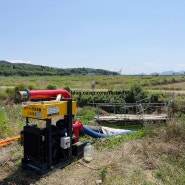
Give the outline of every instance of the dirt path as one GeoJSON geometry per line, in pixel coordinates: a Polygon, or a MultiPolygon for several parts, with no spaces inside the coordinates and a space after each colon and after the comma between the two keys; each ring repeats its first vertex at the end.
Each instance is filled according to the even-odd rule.
{"type": "MultiPolygon", "coordinates": [[[[183,90],[160,90],[161,92],[170,94],[173,95],[171,94],[178,95],[185,95],[185,91],[183,90]]],[[[159,90],[147,90],[150,92],[159,92],[159,90]]]]}
{"type": "Polygon", "coordinates": [[[1,89],[12,88],[14,88],[14,86],[0,86],[1,89]]]}

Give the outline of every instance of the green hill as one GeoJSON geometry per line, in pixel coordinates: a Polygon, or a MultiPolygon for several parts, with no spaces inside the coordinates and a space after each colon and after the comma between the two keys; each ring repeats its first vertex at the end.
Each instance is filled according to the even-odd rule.
{"type": "Polygon", "coordinates": [[[24,63],[12,63],[4,60],[0,60],[0,76],[36,76],[34,75],[43,76],[66,76],[85,75],[119,75],[119,73],[101,69],[83,68],[64,68],[66,69],[51,67],[40,65],[36,65],[24,63]]]}

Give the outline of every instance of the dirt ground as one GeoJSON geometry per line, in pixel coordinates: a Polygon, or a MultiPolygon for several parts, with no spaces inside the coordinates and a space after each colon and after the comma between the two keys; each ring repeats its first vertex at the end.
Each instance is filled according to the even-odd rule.
{"type": "Polygon", "coordinates": [[[9,145],[8,147],[0,148],[0,184],[3,185],[68,185],[86,185],[109,184],[113,184],[117,185],[122,184],[142,184],[141,182],[145,180],[152,183],[156,183],[157,181],[153,174],[153,170],[155,170],[158,165],[158,161],[156,160],[149,161],[149,159],[143,159],[140,154],[141,144],[141,140],[135,141],[123,142],[120,146],[113,149],[107,149],[95,150],[94,160],[88,163],[81,159],[76,161],[62,169],[54,169],[47,175],[42,177],[35,174],[35,173],[24,170],[20,167],[21,161],[17,164],[17,159],[20,159],[22,154],[22,147],[16,143],[9,145]],[[135,175],[142,172],[142,179],[139,180],[140,183],[134,182],[135,175]],[[112,177],[117,178],[117,180],[113,182],[109,182],[112,180],[106,180],[112,177]]]}

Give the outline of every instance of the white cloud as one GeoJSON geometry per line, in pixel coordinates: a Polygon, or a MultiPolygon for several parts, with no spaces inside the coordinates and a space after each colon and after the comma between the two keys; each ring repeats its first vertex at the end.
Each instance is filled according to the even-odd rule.
{"type": "Polygon", "coordinates": [[[31,64],[31,61],[18,60],[7,60],[8,62],[15,63],[22,63],[31,64]]]}

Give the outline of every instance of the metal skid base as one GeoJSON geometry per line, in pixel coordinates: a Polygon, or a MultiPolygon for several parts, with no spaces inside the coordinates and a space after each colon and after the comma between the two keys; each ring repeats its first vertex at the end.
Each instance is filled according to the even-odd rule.
{"type": "Polygon", "coordinates": [[[62,163],[59,163],[54,165],[50,167],[47,167],[49,166],[45,163],[41,164],[42,165],[37,166],[34,164],[24,159],[22,159],[22,168],[27,170],[30,171],[34,172],[38,175],[45,175],[51,171],[52,171],[52,169],[58,168],[62,168],[66,167],[66,166],[71,164],[74,161],[72,160],[68,160],[62,163]]]}

